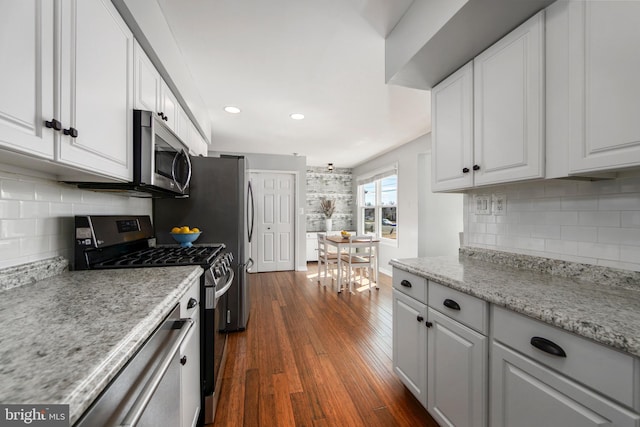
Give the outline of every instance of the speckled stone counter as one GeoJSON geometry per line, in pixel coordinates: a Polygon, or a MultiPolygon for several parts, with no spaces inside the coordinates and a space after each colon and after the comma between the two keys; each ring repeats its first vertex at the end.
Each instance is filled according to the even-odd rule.
{"type": "Polygon", "coordinates": [[[629,272],[628,278],[619,281],[591,281],[578,277],[570,277],[542,272],[534,267],[530,269],[514,267],[505,262],[488,262],[485,257],[478,259],[463,253],[458,257],[446,257],[395,259],[389,263],[394,267],[421,276],[457,290],[580,335],[640,357],[640,282],[634,282],[634,272],[629,272]]]}
{"type": "Polygon", "coordinates": [[[71,425],[75,422],[149,336],[161,323],[202,272],[201,267],[166,267],[68,272],[0,292],[0,403],[32,403],[69,404],[71,425]]]}

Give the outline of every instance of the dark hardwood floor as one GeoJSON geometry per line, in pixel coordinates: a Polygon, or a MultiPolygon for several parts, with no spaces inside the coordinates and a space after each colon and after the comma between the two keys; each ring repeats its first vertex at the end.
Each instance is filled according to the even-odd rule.
{"type": "Polygon", "coordinates": [[[316,263],[310,263],[308,272],[283,272],[251,274],[251,311],[247,330],[229,335],[228,355],[215,422],[208,427],[237,426],[438,426],[427,412],[401,383],[392,370],[392,305],[390,277],[381,275],[379,290],[337,294],[335,286],[328,279],[326,287],[317,284],[316,263]]]}

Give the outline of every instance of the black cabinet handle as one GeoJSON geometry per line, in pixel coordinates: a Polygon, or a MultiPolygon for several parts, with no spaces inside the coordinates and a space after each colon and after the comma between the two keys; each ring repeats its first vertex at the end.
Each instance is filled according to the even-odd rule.
{"type": "Polygon", "coordinates": [[[57,131],[58,131],[62,130],[62,126],[61,122],[55,119],[50,120],[52,121],[45,121],[45,126],[48,128],[52,128],[57,131]]]}
{"type": "Polygon", "coordinates": [[[428,321],[425,323],[426,327],[431,328],[433,325],[433,323],[429,321],[428,321]]]}
{"type": "Polygon", "coordinates": [[[76,128],[71,127],[68,129],[64,129],[63,132],[66,135],[68,135],[72,137],[73,138],[77,138],[78,136],[78,132],[76,128]]]}
{"type": "Polygon", "coordinates": [[[417,321],[420,322],[422,322],[424,320],[423,316],[419,315],[417,317],[417,321]]]}
{"type": "Polygon", "coordinates": [[[185,365],[187,362],[187,357],[186,355],[181,357],[180,362],[181,365],[185,365]]]}
{"type": "Polygon", "coordinates": [[[187,304],[187,309],[189,309],[193,308],[198,305],[198,301],[196,299],[192,298],[190,298],[187,304]]]}
{"type": "Polygon", "coordinates": [[[461,310],[461,308],[459,304],[455,301],[450,299],[446,299],[442,302],[444,306],[453,310],[461,310]]]}
{"type": "Polygon", "coordinates": [[[478,165],[474,165],[473,168],[474,171],[476,171],[480,170],[480,166],[478,165]]]}
{"type": "Polygon", "coordinates": [[[540,350],[547,353],[558,357],[562,357],[566,358],[567,356],[564,350],[558,345],[551,341],[541,337],[531,337],[530,344],[540,350]]]}
{"type": "Polygon", "coordinates": [[[411,288],[412,286],[411,282],[410,282],[407,280],[402,280],[400,284],[405,287],[411,288]]]}
{"type": "Polygon", "coordinates": [[[164,118],[164,113],[162,112],[156,112],[158,113],[156,114],[162,118],[164,118]]]}
{"type": "Polygon", "coordinates": [[[469,173],[470,169],[469,171],[469,168],[466,168],[466,167],[462,169],[462,172],[465,173],[469,173]]]}

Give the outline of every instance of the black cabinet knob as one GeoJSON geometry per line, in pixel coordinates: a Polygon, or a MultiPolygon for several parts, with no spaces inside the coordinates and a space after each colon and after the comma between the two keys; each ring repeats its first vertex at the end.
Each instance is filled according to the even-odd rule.
{"type": "Polygon", "coordinates": [[[412,286],[412,284],[407,280],[402,280],[400,284],[405,287],[411,288],[412,286]]]}
{"type": "Polygon", "coordinates": [[[161,117],[162,118],[164,117],[164,113],[162,112],[157,112],[157,115],[161,117]]]}
{"type": "Polygon", "coordinates": [[[71,127],[68,129],[64,129],[63,132],[66,135],[68,135],[72,137],[73,138],[77,138],[78,136],[78,132],[76,128],[71,127]]]}
{"type": "Polygon", "coordinates": [[[422,322],[424,320],[423,316],[419,315],[417,317],[417,321],[420,322],[422,322]]]}
{"type": "Polygon", "coordinates": [[[459,305],[456,301],[450,299],[446,299],[442,302],[444,306],[453,310],[459,310],[461,309],[459,305]]]}
{"type": "Polygon", "coordinates": [[[433,323],[429,321],[428,321],[425,323],[426,327],[431,328],[433,325],[433,323]]]}
{"type": "Polygon", "coordinates": [[[466,167],[462,169],[462,172],[465,173],[469,173],[470,169],[469,171],[469,168],[466,168],[466,167]]]}
{"type": "Polygon", "coordinates": [[[474,171],[476,171],[480,170],[480,166],[478,165],[474,165],[473,168],[474,171]]]}
{"type": "Polygon", "coordinates": [[[45,121],[45,126],[48,128],[52,128],[57,131],[58,131],[62,130],[62,126],[61,122],[55,119],[50,120],[52,121],[45,121]]]}
{"type": "Polygon", "coordinates": [[[181,360],[180,358],[180,363],[181,365],[185,365],[187,362],[187,356],[185,355],[186,356],[182,356],[181,360]]]}
{"type": "Polygon", "coordinates": [[[198,301],[196,299],[192,298],[190,298],[187,304],[187,309],[189,309],[193,308],[198,305],[198,301]]]}

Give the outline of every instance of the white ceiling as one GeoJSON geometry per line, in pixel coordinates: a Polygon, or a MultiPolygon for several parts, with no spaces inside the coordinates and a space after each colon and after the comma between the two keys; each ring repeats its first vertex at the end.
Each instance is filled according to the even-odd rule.
{"type": "Polygon", "coordinates": [[[385,84],[384,61],[385,37],[414,0],[158,0],[180,50],[207,107],[212,125],[212,151],[304,155],[308,164],[317,166],[332,162],[338,167],[351,167],[427,133],[431,129],[429,92],[385,84]],[[232,115],[222,110],[226,104],[242,108],[242,114],[232,115]],[[289,113],[300,112],[307,117],[301,121],[290,120],[289,113]]]}

